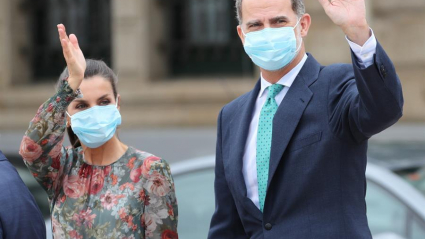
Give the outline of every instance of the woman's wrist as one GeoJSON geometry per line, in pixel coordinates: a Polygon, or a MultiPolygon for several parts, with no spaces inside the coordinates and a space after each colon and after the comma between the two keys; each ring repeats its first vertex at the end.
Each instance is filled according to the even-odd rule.
{"type": "Polygon", "coordinates": [[[63,81],[60,85],[56,94],[54,97],[55,103],[59,108],[64,108],[66,109],[71,102],[75,99],[78,98],[82,98],[82,94],[80,90],[79,89],[75,90],[71,87],[68,81],[68,78],[67,78],[63,80],[63,81]]]}
{"type": "Polygon", "coordinates": [[[68,83],[71,88],[75,91],[77,91],[78,90],[83,79],[84,78],[79,79],[81,78],[75,78],[71,76],[67,78],[68,83]]]}

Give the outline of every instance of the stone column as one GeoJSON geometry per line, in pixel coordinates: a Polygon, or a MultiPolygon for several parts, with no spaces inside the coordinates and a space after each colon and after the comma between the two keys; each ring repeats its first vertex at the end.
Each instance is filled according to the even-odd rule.
{"type": "MultiPolygon", "coordinates": [[[[0,0],[0,47],[0,63],[0,92],[5,91],[9,87],[11,76],[11,72],[10,67],[11,63],[9,57],[10,59],[10,25],[11,27],[10,20],[10,5],[11,1],[7,0],[0,0]]],[[[1,101],[0,104],[1,107],[1,101]]]]}
{"type": "Polygon", "coordinates": [[[30,41],[31,37],[29,22],[28,17],[29,11],[24,9],[23,4],[24,0],[9,0],[10,4],[10,13],[9,17],[10,21],[10,29],[9,34],[10,44],[9,48],[11,49],[9,58],[11,73],[11,80],[10,85],[21,85],[29,83],[32,81],[32,60],[30,54],[30,41]]]}
{"type": "Polygon", "coordinates": [[[160,11],[157,1],[147,0],[112,0],[112,55],[113,68],[117,73],[121,81],[121,86],[126,85],[134,87],[136,85],[148,83],[152,78],[159,77],[164,74],[165,60],[164,56],[161,56],[159,50],[159,43],[162,40],[163,24],[164,19],[162,17],[164,13],[160,11]]]}
{"type": "Polygon", "coordinates": [[[143,52],[147,51],[149,42],[149,19],[147,19],[148,14],[147,1],[133,0],[112,0],[112,11],[112,61],[113,67],[121,79],[143,81],[147,81],[149,77],[148,72],[148,60],[146,56],[143,52]]]}

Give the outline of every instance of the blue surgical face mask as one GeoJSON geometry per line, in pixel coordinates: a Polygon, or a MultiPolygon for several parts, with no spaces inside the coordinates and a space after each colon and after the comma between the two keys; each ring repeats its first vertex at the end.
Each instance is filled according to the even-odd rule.
{"type": "Polygon", "coordinates": [[[268,28],[258,31],[250,32],[246,34],[242,31],[245,37],[244,48],[248,55],[257,66],[269,71],[276,71],[283,68],[292,62],[301,47],[301,41],[297,50],[297,41],[294,30],[299,25],[300,19],[294,27],[268,28]]]}
{"type": "Polygon", "coordinates": [[[121,125],[121,116],[116,105],[99,106],[95,106],[83,111],[77,113],[72,116],[67,113],[71,120],[71,127],[73,131],[78,137],[81,143],[90,148],[97,148],[101,146],[111,139],[114,135],[116,131],[117,126],[121,125]]]}

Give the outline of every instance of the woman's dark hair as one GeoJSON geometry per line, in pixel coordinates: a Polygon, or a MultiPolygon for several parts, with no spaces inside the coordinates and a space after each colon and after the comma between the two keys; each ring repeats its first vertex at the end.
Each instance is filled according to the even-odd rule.
{"type": "MultiPolygon", "coordinates": [[[[86,59],[86,69],[84,75],[84,80],[88,79],[95,76],[100,76],[104,78],[110,82],[112,87],[113,93],[116,100],[118,94],[117,91],[117,87],[118,79],[116,75],[111,68],[106,65],[106,63],[100,60],[86,59]]],[[[70,142],[73,147],[76,148],[82,146],[78,138],[72,130],[71,126],[67,126],[67,130],[70,142]]],[[[60,89],[65,79],[67,79],[69,76],[68,68],[65,69],[61,74],[58,80],[57,85],[57,89],[60,89]]]]}

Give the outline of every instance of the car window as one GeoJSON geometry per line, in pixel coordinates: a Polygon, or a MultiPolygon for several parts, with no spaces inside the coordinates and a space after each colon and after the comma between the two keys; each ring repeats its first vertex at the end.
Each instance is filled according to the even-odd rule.
{"type": "Polygon", "coordinates": [[[408,213],[408,208],[403,204],[400,201],[387,191],[373,182],[369,181],[368,184],[366,199],[367,207],[367,214],[368,218],[369,226],[374,237],[381,235],[388,234],[393,234],[397,235],[401,237],[405,237],[406,233],[406,221],[408,213]]]}
{"type": "Polygon", "coordinates": [[[413,239],[424,239],[425,237],[425,224],[422,220],[421,222],[417,217],[414,217],[412,223],[411,222],[410,235],[411,235],[410,238],[413,239]]]}
{"type": "Polygon", "coordinates": [[[192,239],[206,238],[209,228],[211,218],[215,208],[214,187],[213,188],[214,180],[214,170],[210,169],[176,176],[174,177],[177,197],[178,201],[179,220],[178,222],[179,238],[192,239]]]}

